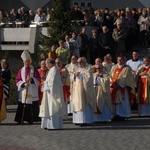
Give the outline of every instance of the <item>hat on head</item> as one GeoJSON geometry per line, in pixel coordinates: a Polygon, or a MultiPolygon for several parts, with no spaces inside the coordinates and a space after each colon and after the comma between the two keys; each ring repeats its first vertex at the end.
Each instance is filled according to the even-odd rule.
{"type": "Polygon", "coordinates": [[[30,60],[30,55],[28,51],[26,50],[24,50],[21,55],[22,60],[27,61],[25,60],[30,60]]]}

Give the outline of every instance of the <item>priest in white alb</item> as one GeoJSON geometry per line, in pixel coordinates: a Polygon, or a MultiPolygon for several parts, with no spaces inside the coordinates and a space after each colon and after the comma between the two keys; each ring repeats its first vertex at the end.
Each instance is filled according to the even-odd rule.
{"type": "Polygon", "coordinates": [[[134,76],[133,76],[131,68],[125,64],[126,62],[126,58],[123,56],[118,56],[117,59],[117,64],[112,67],[110,74],[110,92],[112,96],[112,101],[115,107],[115,115],[112,120],[113,121],[123,121],[130,117],[131,115],[131,105],[135,96],[134,80],[134,76]]]}
{"type": "Polygon", "coordinates": [[[45,81],[43,85],[43,96],[41,104],[39,117],[42,117],[41,128],[48,129],[61,129],[63,126],[63,117],[64,113],[63,111],[64,107],[64,103],[63,88],[62,82],[59,70],[57,68],[55,65],[55,61],[49,58],[47,58],[46,61],[46,66],[49,70],[45,81]]]}
{"type": "Polygon", "coordinates": [[[72,74],[72,81],[73,83],[72,88],[71,92],[72,90],[71,96],[72,96],[73,114],[73,123],[77,125],[84,126],[90,123],[94,122],[94,116],[93,112],[96,112],[96,106],[94,86],[93,81],[93,77],[92,73],[93,71],[91,67],[86,66],[86,63],[83,58],[79,58],[78,61],[78,67],[74,74],[73,76],[72,74]]]}
{"type": "Polygon", "coordinates": [[[110,90],[110,79],[109,75],[104,72],[103,70],[103,66],[101,65],[95,65],[95,69],[96,71],[93,75],[94,80],[94,84],[96,96],[97,113],[95,115],[95,122],[107,122],[113,117],[114,109],[111,97],[110,90]]]}
{"type": "MultiPolygon", "coordinates": [[[[72,84],[71,80],[72,82],[71,78],[78,66],[77,65],[77,59],[78,59],[76,55],[72,55],[71,60],[71,62],[70,63],[66,65],[66,67],[69,73],[70,79],[70,89],[72,89],[72,84]]],[[[70,94],[70,101],[68,105],[68,115],[72,115],[73,111],[72,106],[72,98],[70,94]]]]}

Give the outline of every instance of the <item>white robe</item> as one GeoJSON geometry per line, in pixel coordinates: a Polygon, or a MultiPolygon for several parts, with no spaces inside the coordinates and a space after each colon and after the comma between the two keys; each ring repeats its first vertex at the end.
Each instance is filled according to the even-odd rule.
{"type": "Polygon", "coordinates": [[[89,105],[88,105],[81,111],[77,112],[73,112],[73,123],[78,124],[86,123],[90,123],[94,122],[94,115],[91,111],[89,105]]]}
{"type": "MultiPolygon", "coordinates": [[[[102,100],[104,100],[104,103],[103,108],[101,114],[94,114],[94,121],[97,122],[102,122],[109,121],[113,116],[111,110],[110,112],[110,108],[109,108],[106,100],[106,98],[109,98],[104,96],[102,100]]],[[[101,86],[104,86],[105,85],[101,83],[103,80],[99,77],[95,78],[94,79],[94,84],[98,84],[100,86],[102,87],[101,88],[105,88],[101,86]]],[[[109,99],[107,99],[108,100],[112,101],[111,100],[111,98],[109,99]]],[[[105,83],[106,86],[108,84],[105,83]]],[[[109,94],[108,92],[107,95],[109,94]]],[[[102,91],[104,91],[103,89],[102,91]]]]}
{"type": "MultiPolygon", "coordinates": [[[[72,76],[74,72],[77,68],[78,67],[77,64],[69,63],[71,64],[66,65],[66,67],[68,71],[70,76],[70,80],[71,82],[71,76],[72,76]]],[[[67,107],[68,113],[68,114],[73,113],[72,101],[71,96],[70,94],[70,102],[67,107]]],[[[72,83],[70,82],[70,88],[72,85],[72,83]]]]}
{"type": "Polygon", "coordinates": [[[138,115],[141,116],[150,116],[150,103],[146,103],[148,104],[138,104],[138,115]]]}
{"type": "Polygon", "coordinates": [[[103,108],[102,114],[94,114],[94,118],[95,122],[105,122],[110,120],[113,116],[108,107],[105,101],[103,108]]]}
{"type": "MultiPolygon", "coordinates": [[[[117,80],[117,82],[123,89],[125,86],[125,92],[123,96],[123,98],[121,92],[116,97],[116,99],[117,105],[113,105],[115,106],[115,115],[119,115],[121,117],[127,118],[131,116],[131,111],[130,100],[129,91],[127,87],[127,86],[131,88],[131,91],[132,95],[135,94],[134,87],[134,82],[133,84],[134,79],[130,68],[126,66],[121,72],[117,80]]],[[[124,66],[122,65],[118,65],[118,64],[112,68],[112,70],[111,74],[114,73],[115,68],[120,67],[118,68],[122,68],[124,66]]]]}
{"type": "Polygon", "coordinates": [[[119,116],[127,118],[131,116],[131,110],[129,97],[129,93],[126,87],[125,88],[124,101],[123,102],[116,105],[116,115],[120,115],[119,116]]]}
{"type": "Polygon", "coordinates": [[[54,129],[59,129],[63,127],[63,118],[64,112],[63,114],[64,104],[64,100],[62,84],[61,77],[58,69],[54,66],[49,70],[47,77],[46,76],[46,81],[44,82],[43,91],[43,96],[41,105],[40,110],[40,114],[38,115],[42,118],[41,127],[41,128],[54,129]]]}
{"type": "MultiPolygon", "coordinates": [[[[78,111],[74,111],[73,114],[73,123],[77,124],[90,123],[94,122],[94,115],[90,108],[89,104],[88,103],[82,110],[78,111]]],[[[82,76],[85,76],[83,72],[81,72],[85,69],[83,68],[79,68],[78,71],[79,69],[80,73],[78,77],[77,78],[82,81],[84,77],[82,76]]],[[[82,98],[85,99],[86,99],[86,96],[84,95],[85,93],[83,93],[82,98]]],[[[72,76],[72,80],[74,80],[74,76],[72,76]]],[[[93,99],[95,99],[94,96],[93,99]]],[[[84,90],[82,91],[84,92],[84,90]]],[[[74,102],[73,103],[74,105],[74,102]]]]}

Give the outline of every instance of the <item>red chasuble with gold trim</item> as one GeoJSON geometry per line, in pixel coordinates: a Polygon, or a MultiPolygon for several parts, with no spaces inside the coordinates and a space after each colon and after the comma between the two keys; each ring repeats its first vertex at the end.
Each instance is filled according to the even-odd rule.
{"type": "MultiPolygon", "coordinates": [[[[147,82],[147,76],[141,76],[140,79],[139,83],[140,81],[139,86],[140,84],[139,96],[139,103],[142,104],[146,104],[147,102],[147,84],[148,80],[147,82]]],[[[148,68],[144,68],[144,70],[142,71],[149,72],[150,68],[150,67],[148,68]]]]}
{"type": "MultiPolygon", "coordinates": [[[[123,66],[122,68],[116,68],[114,72],[114,75],[110,84],[116,84],[119,76],[123,68],[127,66],[123,66]]],[[[116,89],[111,87],[110,90],[110,92],[112,97],[112,101],[115,105],[116,104],[115,101],[116,94],[117,90],[116,89]]],[[[119,89],[124,96],[125,93],[125,88],[121,88],[119,89]]]]}

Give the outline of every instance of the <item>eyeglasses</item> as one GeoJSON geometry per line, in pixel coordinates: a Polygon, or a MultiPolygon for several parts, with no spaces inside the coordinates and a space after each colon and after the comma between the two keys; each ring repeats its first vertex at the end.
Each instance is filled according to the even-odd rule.
{"type": "Polygon", "coordinates": [[[61,62],[56,62],[54,63],[59,64],[61,62]]]}
{"type": "Polygon", "coordinates": [[[76,62],[81,64],[83,62],[76,62]]]}

